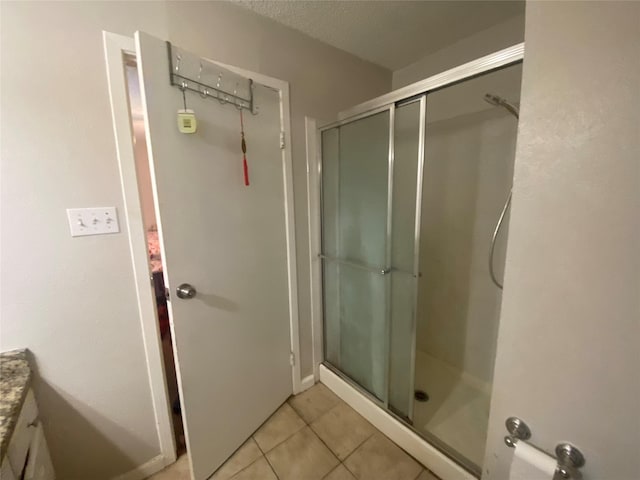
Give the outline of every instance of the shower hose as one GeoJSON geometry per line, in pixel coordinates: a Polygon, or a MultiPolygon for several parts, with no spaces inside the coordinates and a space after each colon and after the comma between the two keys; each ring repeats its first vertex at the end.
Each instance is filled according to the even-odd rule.
{"type": "Polygon", "coordinates": [[[506,213],[510,205],[512,197],[512,191],[510,191],[504,205],[497,223],[493,233],[489,255],[489,270],[491,278],[493,282],[496,286],[502,290],[503,286],[497,278],[494,269],[494,257],[496,240],[502,226],[503,221],[506,213]]]}

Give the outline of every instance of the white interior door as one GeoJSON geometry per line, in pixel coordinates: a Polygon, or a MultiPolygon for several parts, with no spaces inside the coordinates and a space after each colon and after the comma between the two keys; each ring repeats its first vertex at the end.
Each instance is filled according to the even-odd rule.
{"type": "MultiPolygon", "coordinates": [[[[244,122],[248,151],[250,186],[245,186],[243,179],[239,109],[191,92],[186,93],[187,106],[197,114],[198,130],[194,135],[178,132],[176,117],[178,109],[184,108],[182,92],[169,83],[169,64],[166,42],[142,33],[136,33],[136,42],[152,178],[164,264],[165,283],[170,292],[169,308],[187,442],[194,479],[201,480],[212,474],[292,392],[290,357],[290,311],[287,230],[283,153],[280,145],[281,119],[280,92],[258,84],[254,87],[254,98],[260,110],[256,116],[244,110],[244,122]],[[191,299],[179,299],[175,289],[184,282],[192,285],[198,293],[191,299]]],[[[180,49],[182,66],[193,77],[199,73],[199,58],[180,49]]],[[[220,68],[212,62],[203,61],[202,77],[215,82],[220,68]]]]}

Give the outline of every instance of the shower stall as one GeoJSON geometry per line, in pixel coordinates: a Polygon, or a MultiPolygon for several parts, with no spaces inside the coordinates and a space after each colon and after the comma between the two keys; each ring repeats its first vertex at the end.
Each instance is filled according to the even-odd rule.
{"type": "Polygon", "coordinates": [[[321,268],[321,295],[325,366],[463,468],[477,476],[481,472],[486,437],[503,277],[522,68],[521,54],[496,65],[486,61],[474,70],[463,66],[450,78],[406,88],[372,101],[343,116],[343,120],[320,128],[319,180],[321,247],[318,255],[321,268]]]}

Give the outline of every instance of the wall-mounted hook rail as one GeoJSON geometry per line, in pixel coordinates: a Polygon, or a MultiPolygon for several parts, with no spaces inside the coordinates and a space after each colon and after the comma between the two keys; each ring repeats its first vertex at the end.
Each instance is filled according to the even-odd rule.
{"type": "Polygon", "coordinates": [[[197,79],[189,78],[185,73],[181,73],[181,67],[184,62],[179,53],[176,57],[176,61],[174,64],[174,59],[173,48],[170,42],[166,41],[169,64],[169,68],[170,84],[184,91],[190,91],[198,94],[204,98],[208,97],[219,101],[223,104],[228,103],[233,105],[238,109],[244,109],[249,110],[253,115],[257,114],[257,110],[254,101],[253,79],[247,79],[248,85],[249,98],[241,97],[237,92],[239,82],[237,82],[231,91],[225,90],[221,80],[223,76],[221,72],[217,77],[217,81],[216,86],[207,85],[201,81],[203,66],[201,61],[200,68],[197,74],[197,79]]]}

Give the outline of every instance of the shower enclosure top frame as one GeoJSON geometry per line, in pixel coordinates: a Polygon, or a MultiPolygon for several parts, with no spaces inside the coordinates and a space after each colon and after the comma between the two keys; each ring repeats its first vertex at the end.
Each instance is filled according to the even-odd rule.
{"type": "Polygon", "coordinates": [[[343,111],[338,114],[339,120],[320,126],[318,130],[323,131],[356,120],[360,117],[372,114],[377,110],[386,110],[388,106],[415,96],[422,94],[460,82],[524,60],[525,43],[520,43],[477,59],[432,76],[362,103],[343,111]]]}

